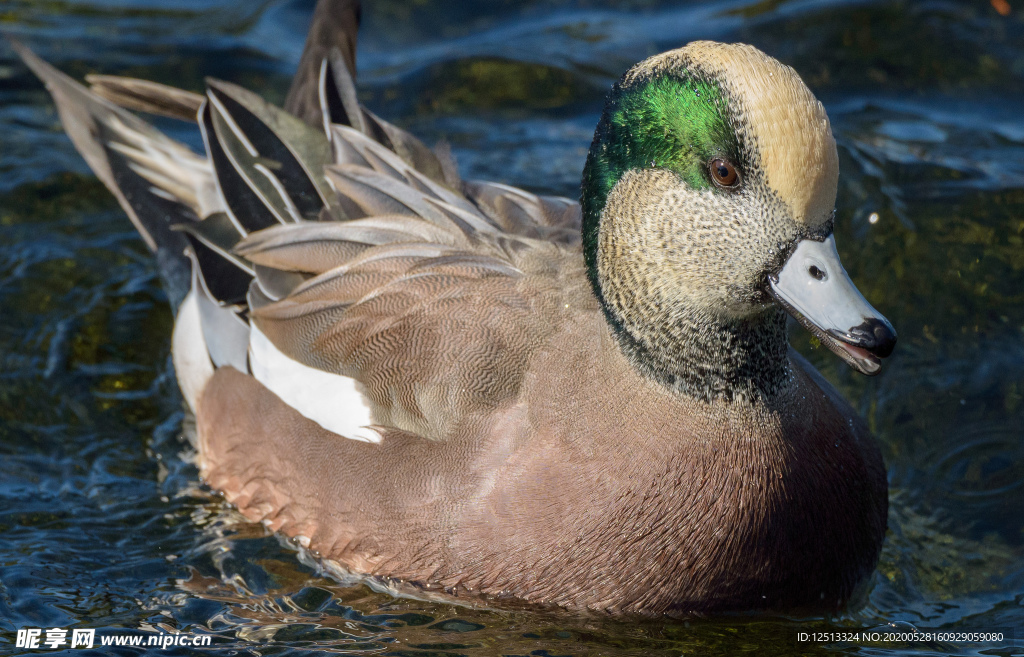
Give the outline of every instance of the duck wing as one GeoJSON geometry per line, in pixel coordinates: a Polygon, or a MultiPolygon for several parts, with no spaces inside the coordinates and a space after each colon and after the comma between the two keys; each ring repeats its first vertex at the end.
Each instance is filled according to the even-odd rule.
{"type": "Polygon", "coordinates": [[[556,329],[560,306],[589,299],[578,263],[579,205],[567,199],[539,196],[498,183],[452,181],[432,151],[410,134],[376,117],[356,102],[349,60],[336,49],[320,62],[318,96],[321,121],[314,126],[235,85],[210,78],[205,96],[119,79],[94,79],[106,97],[149,111],[183,115],[194,107],[206,150],[205,158],[165,136],[145,121],[72,80],[19,46],[20,53],[51,90],[72,140],[105,184],[116,194],[151,247],[192,264],[187,304],[198,349],[176,335],[175,352],[210,356],[194,378],[178,372],[191,406],[212,370],[229,365],[253,376],[293,407],[335,433],[371,439],[361,428],[371,423],[442,441],[465,415],[502,405],[515,396],[533,351],[556,329]],[[360,413],[340,418],[318,402],[324,390],[339,391],[360,413]]]}
{"type": "MultiPolygon", "coordinates": [[[[576,248],[508,232],[469,199],[431,180],[391,151],[351,127],[335,126],[334,143],[339,162],[325,169],[349,221],[283,225],[251,234],[237,245],[234,252],[257,266],[256,285],[249,299],[250,319],[262,336],[290,361],[357,381],[373,424],[395,428],[434,440],[444,440],[469,415],[500,407],[516,397],[533,353],[557,327],[558,309],[569,291],[578,289],[583,276],[570,264],[580,259],[576,248]],[[298,274],[307,278],[282,295],[264,280],[269,272],[298,274]]],[[[291,391],[271,369],[282,366],[278,356],[265,350],[249,352],[256,377],[296,408],[312,396],[313,390],[291,391]]],[[[339,426],[340,422],[322,417],[321,427],[339,426]]]]}

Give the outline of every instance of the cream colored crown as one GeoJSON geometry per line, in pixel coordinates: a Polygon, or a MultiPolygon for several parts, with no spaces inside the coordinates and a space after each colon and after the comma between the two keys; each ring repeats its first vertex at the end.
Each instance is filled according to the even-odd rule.
{"type": "Polygon", "coordinates": [[[769,185],[789,208],[794,220],[802,225],[817,226],[829,218],[834,207],[838,181],[838,156],[829,121],[822,104],[816,99],[794,70],[750,45],[697,41],[679,49],[663,53],[638,64],[626,76],[627,83],[646,74],[696,67],[718,80],[734,102],[733,107],[739,116],[735,127],[739,136],[759,153],[762,169],[769,185]]]}

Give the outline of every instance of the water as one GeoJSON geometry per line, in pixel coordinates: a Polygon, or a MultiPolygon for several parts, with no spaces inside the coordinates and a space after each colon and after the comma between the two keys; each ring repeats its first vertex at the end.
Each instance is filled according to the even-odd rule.
{"type": "MultiPolygon", "coordinates": [[[[892,512],[883,558],[864,595],[837,617],[737,616],[682,622],[481,610],[396,598],[322,576],[287,545],[240,518],[200,484],[183,432],[188,429],[169,361],[170,314],[150,259],[130,224],[64,138],[47,95],[5,45],[0,45],[0,543],[0,652],[14,652],[15,627],[97,628],[101,633],[171,630],[213,633],[212,654],[307,655],[311,650],[398,655],[965,654],[1024,655],[1024,113],[1024,2],[1011,0],[1009,17],[995,11],[1000,1],[910,3],[772,0],[715,4],[648,1],[554,2],[368,1],[360,47],[361,93],[373,110],[432,141],[449,141],[465,176],[500,180],[535,190],[573,196],[605,89],[632,62],[695,38],[748,41],[795,67],[826,105],[839,143],[842,173],[836,234],[844,262],[861,290],[898,328],[901,342],[880,378],[861,378],[797,329],[792,340],[857,407],[877,434],[888,466],[892,512]],[[797,643],[797,633],[887,626],[1018,631],[1018,647],[930,643],[797,643]]],[[[40,54],[77,78],[93,72],[140,76],[200,91],[204,74],[235,81],[280,102],[297,61],[312,1],[162,0],[6,0],[0,4],[2,29],[28,41],[40,54]]],[[[187,125],[158,121],[173,136],[199,146],[187,125]]],[[[181,648],[151,654],[188,654],[181,648]]]]}

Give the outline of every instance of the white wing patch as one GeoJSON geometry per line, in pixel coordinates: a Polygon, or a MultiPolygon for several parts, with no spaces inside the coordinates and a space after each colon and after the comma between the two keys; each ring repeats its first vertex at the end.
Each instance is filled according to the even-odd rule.
{"type": "Polygon", "coordinates": [[[369,406],[353,379],[312,368],[295,361],[278,350],[256,326],[252,323],[249,347],[249,365],[255,378],[303,416],[315,422],[325,429],[346,438],[379,444],[381,437],[369,427],[372,423],[369,406]]]}
{"type": "Polygon", "coordinates": [[[186,296],[178,311],[172,336],[172,356],[177,378],[184,397],[190,408],[195,412],[198,398],[214,371],[208,352],[202,329],[196,292],[194,287],[186,296]]]}

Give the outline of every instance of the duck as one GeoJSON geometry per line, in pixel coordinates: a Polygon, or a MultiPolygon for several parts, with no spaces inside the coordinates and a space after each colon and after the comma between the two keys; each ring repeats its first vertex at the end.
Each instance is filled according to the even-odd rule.
{"type": "Polygon", "coordinates": [[[583,169],[579,200],[531,193],[502,183],[461,179],[452,158],[364,107],[356,96],[357,1],[320,0],[295,81],[282,109],[241,86],[209,78],[204,95],[130,78],[95,76],[80,84],[16,43],[17,52],[50,91],[68,135],[94,172],[116,197],[155,256],[175,314],[172,357],[184,401],[195,416],[199,475],[249,520],[290,539],[335,571],[468,603],[645,615],[840,609],[856,596],[876,566],[886,529],[887,481],[879,447],[862,419],[836,389],[787,343],[789,316],[860,374],[876,375],[897,341],[894,327],[859,292],[840,262],[833,230],[840,163],[828,116],[796,71],[750,45],[695,41],[630,67],[609,92],[583,169]],[[160,132],[138,113],[170,116],[195,123],[206,147],[201,155],[160,132]]]}

